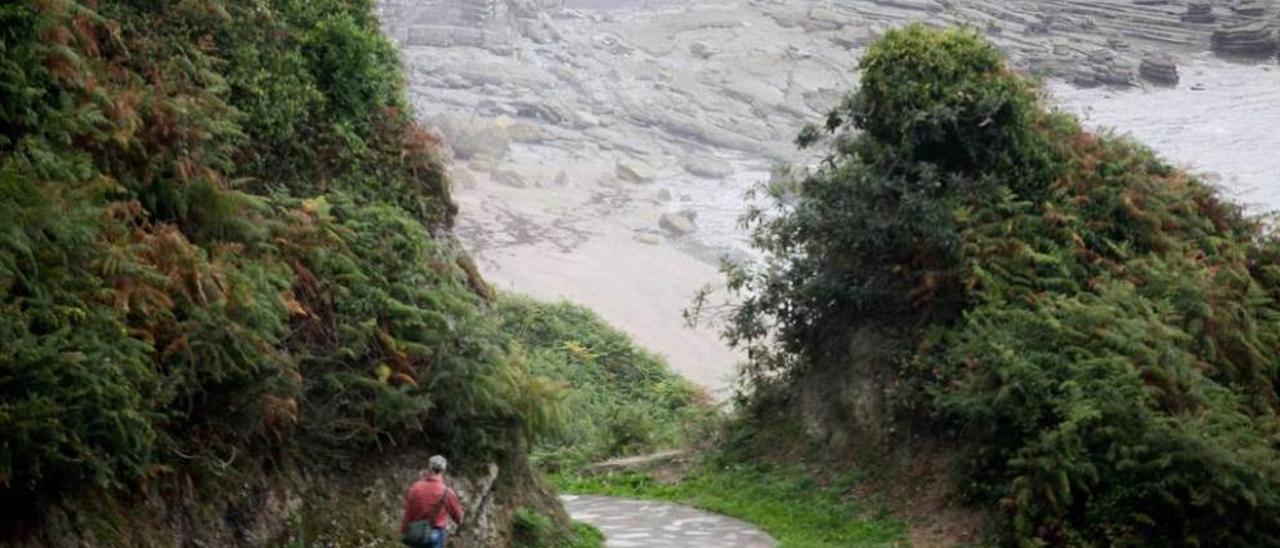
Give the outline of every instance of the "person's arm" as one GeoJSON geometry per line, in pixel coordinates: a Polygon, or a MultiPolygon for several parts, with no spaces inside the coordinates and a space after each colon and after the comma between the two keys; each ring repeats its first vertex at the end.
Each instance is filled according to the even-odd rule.
{"type": "Polygon", "coordinates": [[[446,498],[446,509],[455,523],[460,524],[462,523],[464,516],[463,508],[459,498],[454,490],[449,489],[446,498]]]}

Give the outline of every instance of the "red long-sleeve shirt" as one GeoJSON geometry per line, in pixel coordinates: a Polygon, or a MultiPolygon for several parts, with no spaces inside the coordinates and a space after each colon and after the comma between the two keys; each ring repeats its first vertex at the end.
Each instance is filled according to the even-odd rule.
{"type": "Polygon", "coordinates": [[[409,523],[415,521],[424,520],[431,521],[435,528],[444,528],[450,516],[456,524],[463,520],[463,510],[460,500],[455,492],[444,484],[440,476],[428,476],[414,483],[407,492],[405,498],[404,515],[402,520],[401,533],[405,532],[409,523]],[[444,500],[444,509],[439,508],[443,494],[444,500]]]}

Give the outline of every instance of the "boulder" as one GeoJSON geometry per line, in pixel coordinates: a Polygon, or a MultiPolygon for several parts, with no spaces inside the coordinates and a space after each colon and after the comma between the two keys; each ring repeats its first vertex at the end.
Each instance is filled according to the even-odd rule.
{"type": "Polygon", "coordinates": [[[501,127],[506,131],[508,137],[511,141],[528,144],[541,142],[543,139],[543,132],[538,126],[532,123],[520,121],[513,121],[501,127]]]}
{"type": "Polygon", "coordinates": [[[728,177],[733,174],[734,170],[732,166],[728,163],[712,157],[691,157],[686,159],[682,163],[683,169],[689,173],[696,176],[711,179],[722,179],[728,177]]]}
{"type": "Polygon", "coordinates": [[[485,154],[477,154],[472,157],[468,164],[469,170],[479,173],[486,173],[493,172],[499,163],[497,159],[485,154]]]}
{"type": "Polygon", "coordinates": [[[497,126],[491,119],[480,117],[466,117],[441,116],[430,119],[429,123],[438,129],[447,139],[451,147],[458,158],[466,160],[478,155],[485,155],[497,159],[504,157],[509,150],[510,138],[505,129],[497,126]]]}
{"type": "Polygon", "coordinates": [[[658,200],[664,202],[670,202],[673,198],[671,192],[667,189],[664,188],[659,190],[657,197],[658,200]]]}
{"type": "Polygon", "coordinates": [[[659,220],[659,227],[674,236],[684,236],[695,232],[696,226],[692,219],[680,213],[664,213],[659,220]]]}
{"type": "Polygon", "coordinates": [[[456,169],[450,171],[450,178],[455,185],[459,187],[468,189],[477,187],[474,174],[470,171],[465,169],[456,169]]]}
{"type": "Polygon", "coordinates": [[[615,168],[615,173],[618,178],[624,181],[639,184],[651,183],[656,178],[656,174],[653,168],[646,163],[634,160],[624,159],[617,162],[615,168]]]}
{"type": "Polygon", "coordinates": [[[1163,85],[1176,85],[1179,80],[1179,76],[1176,64],[1170,56],[1162,54],[1145,56],[1139,66],[1139,75],[1146,80],[1163,85]]]}
{"type": "Polygon", "coordinates": [[[499,170],[492,173],[492,177],[495,182],[508,186],[516,188],[527,188],[531,186],[528,180],[522,175],[517,172],[510,170],[499,170]]]}

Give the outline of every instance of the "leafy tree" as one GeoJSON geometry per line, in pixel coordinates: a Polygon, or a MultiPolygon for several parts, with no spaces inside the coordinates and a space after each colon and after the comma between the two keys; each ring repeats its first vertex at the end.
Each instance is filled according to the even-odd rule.
{"type": "Polygon", "coordinates": [[[1280,244],[1266,225],[1218,198],[1212,188],[1158,160],[1148,149],[1116,137],[1090,135],[1067,115],[1046,110],[1034,85],[1007,69],[997,51],[970,30],[935,31],[913,26],[887,33],[861,60],[862,85],[828,115],[824,128],[806,128],[800,144],[829,143],[830,153],[819,169],[790,188],[774,189],[778,209],[750,213],[755,244],[767,254],[765,266],[729,269],[731,285],[747,294],[727,333],[733,342],[750,347],[759,386],[802,376],[857,329],[872,328],[894,337],[899,353],[882,360],[907,414],[965,446],[965,482],[973,499],[994,509],[1005,543],[1021,545],[1272,545],[1280,543],[1280,423],[1276,415],[1280,382],[1280,335],[1276,256],[1280,244]]]}

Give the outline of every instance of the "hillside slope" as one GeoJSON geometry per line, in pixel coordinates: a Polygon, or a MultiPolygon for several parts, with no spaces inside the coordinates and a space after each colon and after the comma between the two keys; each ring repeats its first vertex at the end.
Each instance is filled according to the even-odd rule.
{"type": "Polygon", "coordinates": [[[0,542],[22,545],[262,545],[293,540],[394,545],[395,498],[429,452],[440,451],[454,460],[474,522],[460,545],[493,546],[509,538],[515,508],[528,506],[564,525],[564,513],[527,469],[527,439],[554,417],[555,388],[526,372],[490,312],[490,291],[450,234],[455,209],[436,152],[440,143],[411,123],[395,49],[379,34],[370,2],[326,0],[95,1],[43,0],[0,5],[0,513],[0,542]]]}
{"type": "Polygon", "coordinates": [[[1113,136],[1088,134],[1069,116],[1046,109],[1034,85],[1009,70],[995,48],[970,31],[932,31],[915,26],[887,33],[861,60],[862,85],[798,141],[830,147],[826,163],[809,178],[771,189],[779,207],[753,212],[754,242],[769,258],[762,267],[730,269],[730,284],[746,293],[728,335],[753,355],[754,412],[764,416],[791,415],[803,420],[810,434],[853,462],[881,472],[928,457],[939,444],[955,455],[947,482],[958,496],[990,512],[994,542],[1009,545],[1263,546],[1280,544],[1280,399],[1280,244],[1267,223],[1246,217],[1207,185],[1167,165],[1142,146],[1113,136]]]}

